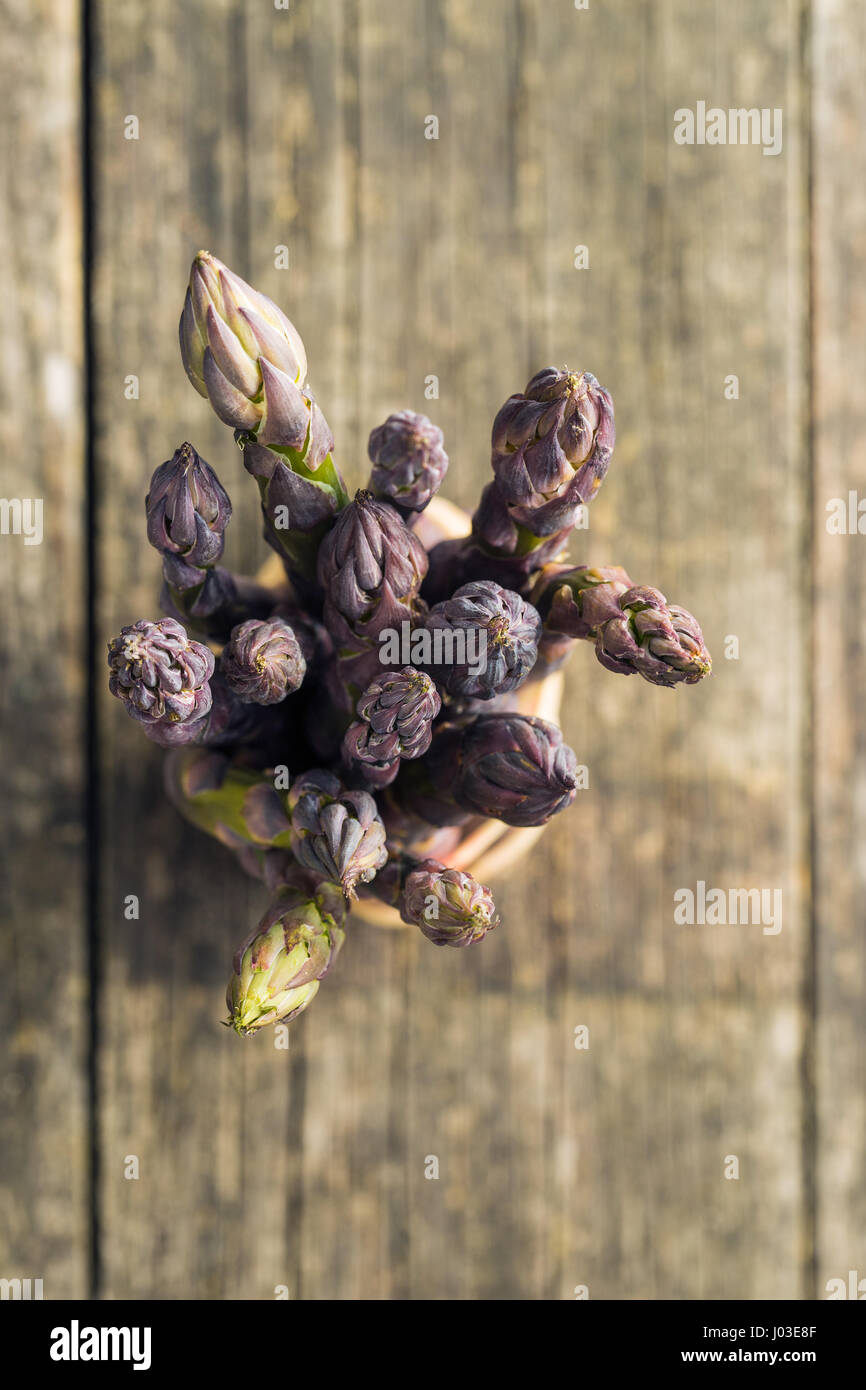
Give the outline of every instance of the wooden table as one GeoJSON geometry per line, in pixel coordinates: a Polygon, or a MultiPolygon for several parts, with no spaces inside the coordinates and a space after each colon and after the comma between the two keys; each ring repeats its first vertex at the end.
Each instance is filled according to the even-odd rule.
{"type": "Polygon", "coordinates": [[[856,0],[623,0],[576,9],[568,0],[253,0],[30,1],[4,7],[2,63],[2,497],[44,499],[44,543],[0,535],[3,754],[0,1276],[43,1278],[45,1297],[271,1299],[282,1285],[293,1299],[571,1299],[582,1285],[593,1299],[812,1298],[866,1263],[866,964],[865,537],[827,533],[827,502],[866,488],[866,9],[856,0]],[[219,1025],[230,953],[263,906],[261,892],[162,803],[160,757],[106,693],[105,643],[125,622],[158,615],[158,559],[144,539],[143,496],[153,468],[190,437],[234,496],[228,562],[252,570],[263,556],[257,498],[229,435],[184,380],[175,335],[190,258],[205,245],[279,301],[298,324],[346,475],[363,481],[367,432],[394,408],[423,409],[443,427],[452,463],[446,493],[470,508],[488,472],[489,426],[499,404],[549,361],[592,370],[615,395],[616,459],[574,557],[619,564],[699,615],[716,662],[711,682],[671,693],[609,675],[582,649],[570,665],[563,726],[591,780],[518,876],[494,884],[506,924],[475,951],[435,951],[419,936],[358,927],[285,1052],[264,1035],[245,1044],[219,1025]],[[783,109],[783,149],[675,144],[674,111],[697,104],[783,109]],[[673,894],[697,885],[782,889],[783,928],[676,926],[673,894]]]}

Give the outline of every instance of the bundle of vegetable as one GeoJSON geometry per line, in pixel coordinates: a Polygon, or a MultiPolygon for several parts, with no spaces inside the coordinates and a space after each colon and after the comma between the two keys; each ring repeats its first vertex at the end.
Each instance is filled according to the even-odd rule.
{"type": "Polygon", "coordinates": [[[540,827],[574,801],[577,760],[554,723],[518,711],[513,692],[556,671],[577,641],[592,641],[603,667],[662,686],[697,683],[712,666],[697,621],[655,589],[634,584],[622,569],[571,566],[562,559],[581,508],[591,503],[608,470],[615,441],[612,400],[591,374],[546,368],[503,405],[493,424],[492,473],[466,538],[424,546],[422,516],[449,468],[441,432],[426,417],[403,410],[371,432],[369,486],[350,498],[332,458],[333,439],[308,382],[306,354],[298,332],[280,309],[205,251],[195,257],[180,325],[181,352],[189,380],[230,428],[259,489],[265,537],[281,559],[286,581],[273,589],[219,566],[232,504],[213,470],[187,442],[154,472],[146,502],[148,538],[163,558],[162,619],[134,621],[109,644],[110,689],[166,753],[166,792],[185,817],[224,844],[273,895],[260,923],[237,951],[227,993],[230,1026],[245,1035],[304,1011],[343,944],[347,912],[359,895],[378,898],[435,944],[462,947],[479,942],[500,922],[490,891],[461,866],[443,863],[441,845],[471,834],[489,818],[510,827],[540,827]]]}

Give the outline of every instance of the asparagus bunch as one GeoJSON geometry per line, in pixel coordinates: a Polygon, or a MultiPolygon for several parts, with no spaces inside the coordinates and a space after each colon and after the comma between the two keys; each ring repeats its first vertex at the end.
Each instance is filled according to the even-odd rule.
{"type": "Polygon", "coordinates": [[[603,667],[666,687],[699,682],[711,667],[696,619],[654,588],[634,585],[624,570],[569,565],[563,555],[581,509],[593,500],[608,470],[614,445],[613,401],[590,373],[547,368],[505,402],[492,424],[492,471],[465,539],[425,546],[427,508],[449,469],[442,433],[427,417],[408,411],[391,414],[370,436],[368,485],[350,499],[332,457],[333,438],[307,379],[307,355],[297,329],[276,305],[205,251],[194,259],[180,323],[180,351],[189,380],[231,431],[258,489],[266,539],[282,559],[286,584],[273,590],[221,566],[232,502],[215,472],[188,441],[154,471],[146,499],[147,537],[163,560],[162,618],[130,623],[109,644],[110,689],[150,739],[167,749],[165,788],[171,802],[190,823],[219,841],[272,895],[261,919],[236,952],[227,994],[228,1024],[243,1036],[298,1016],[310,1003],[345,940],[347,915],[357,896],[376,896],[435,944],[463,948],[481,941],[500,921],[490,889],[446,859],[487,818],[511,827],[542,826],[576,798],[577,761],[555,724],[520,712],[522,687],[559,668],[579,641],[592,642],[603,667]]]}

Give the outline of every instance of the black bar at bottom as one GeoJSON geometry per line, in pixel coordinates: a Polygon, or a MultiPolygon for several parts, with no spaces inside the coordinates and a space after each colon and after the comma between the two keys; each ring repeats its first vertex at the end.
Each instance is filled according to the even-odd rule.
{"type": "Polygon", "coordinates": [[[0,1300],[0,1322],[6,1347],[23,1355],[29,1371],[62,1385],[71,1375],[84,1381],[105,1372],[143,1376],[192,1372],[251,1384],[296,1375],[308,1361],[328,1365],[332,1376],[340,1359],[331,1360],[345,1329],[350,1335],[359,1313],[365,1320],[360,1335],[345,1343],[347,1355],[364,1365],[366,1373],[392,1379],[397,1375],[428,1379],[440,1367],[444,1377],[479,1366],[489,1379],[501,1361],[509,1364],[518,1347],[542,1376],[557,1352],[578,1375],[586,1371],[665,1373],[676,1367],[687,1372],[706,1367],[811,1368],[823,1377],[857,1363],[866,1325],[860,1312],[839,1305],[846,1300],[811,1302],[572,1302],[544,1307],[534,1303],[516,1320],[511,1303],[468,1304],[471,1322],[461,1334],[461,1305],[455,1303],[445,1323],[438,1304],[418,1303],[418,1330],[407,1326],[405,1304],[397,1321],[368,1304],[296,1304],[278,1299],[259,1302],[54,1302],[11,1298],[0,1300]],[[411,1353],[402,1338],[412,1332],[411,1353]],[[499,1309],[508,1320],[499,1325],[499,1309]]]}

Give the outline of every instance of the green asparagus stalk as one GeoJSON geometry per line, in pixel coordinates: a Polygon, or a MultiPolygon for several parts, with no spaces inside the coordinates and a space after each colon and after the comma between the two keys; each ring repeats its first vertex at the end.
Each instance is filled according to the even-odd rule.
{"type": "Polygon", "coordinates": [[[309,1006],[343,944],[345,911],[341,893],[330,884],[313,882],[299,874],[276,892],[259,924],[236,952],[226,997],[229,1014],[228,1024],[242,1035],[248,1035],[277,1022],[290,1022],[309,1006]]]}
{"type": "Polygon", "coordinates": [[[243,453],[244,466],[259,486],[265,538],[281,558],[288,576],[299,595],[311,602],[316,596],[316,569],[319,547],[338,513],[349,500],[341,477],[328,453],[317,460],[310,447],[303,449],[274,445],[266,446],[250,434],[236,431],[236,440],[243,453]]]}
{"type": "Polygon", "coordinates": [[[173,750],[165,763],[165,787],[169,799],[189,822],[235,851],[250,845],[260,848],[289,848],[291,844],[291,824],[286,793],[277,790],[272,779],[265,772],[257,773],[235,766],[229,757],[221,752],[200,748],[173,750]]]}

